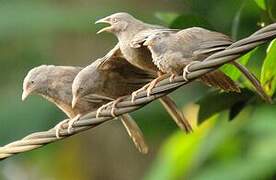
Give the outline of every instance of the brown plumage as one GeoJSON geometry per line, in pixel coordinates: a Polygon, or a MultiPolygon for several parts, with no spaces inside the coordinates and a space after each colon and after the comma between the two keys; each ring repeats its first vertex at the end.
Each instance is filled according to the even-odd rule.
{"type": "Polygon", "coordinates": [[[166,29],[166,28],[156,25],[147,24],[135,18],[129,14],[121,12],[122,13],[116,13],[104,18],[97,21],[96,23],[105,23],[110,24],[110,26],[102,29],[98,33],[104,32],[104,31],[113,33],[117,37],[118,41],[118,49],[126,59],[128,61],[133,65],[144,70],[154,73],[156,74],[157,68],[151,60],[151,55],[147,48],[144,47],[136,48],[131,47],[131,42],[135,36],[139,33],[144,33],[142,32],[151,30],[160,29],[166,29]]]}
{"type": "MultiPolygon", "coordinates": [[[[136,67],[132,65],[118,54],[114,56],[113,50],[117,48],[112,49],[106,56],[102,58],[97,60],[90,65],[83,69],[76,77],[73,84],[72,89],[73,95],[73,99],[72,106],[80,99],[93,99],[95,91],[97,95],[106,96],[115,99],[122,96],[129,95],[134,91],[140,88],[154,79],[156,76],[151,74],[136,67]],[[95,84],[95,77],[99,80],[96,82],[99,86],[106,87],[98,92],[94,90],[93,81],[95,84]],[[99,79],[97,74],[102,74],[99,79]]],[[[167,96],[161,98],[164,102],[163,101],[164,106],[173,119],[179,127],[187,132],[193,131],[189,123],[182,114],[177,108],[175,103],[167,96]]]]}
{"type": "MultiPolygon", "coordinates": [[[[28,95],[33,94],[41,95],[48,100],[53,103],[58,107],[71,119],[75,118],[97,109],[104,104],[109,102],[116,98],[118,94],[113,94],[110,92],[106,92],[104,87],[112,87],[113,81],[105,81],[103,85],[102,83],[100,82],[110,76],[102,73],[95,70],[93,79],[91,83],[94,89],[90,89],[95,92],[94,96],[90,96],[82,99],[77,102],[73,109],[71,104],[72,100],[72,85],[73,81],[78,73],[83,69],[79,67],[59,66],[48,65],[43,65],[30,70],[24,80],[23,87],[22,101],[26,99],[28,95]],[[110,93],[114,96],[108,96],[109,94],[110,93]]],[[[122,122],[137,148],[143,153],[148,153],[148,148],[146,144],[141,131],[133,119],[127,114],[120,117],[122,122]]],[[[57,128],[57,137],[58,135],[58,130],[59,126],[57,128]]],[[[61,126],[63,122],[62,121],[59,125],[61,126]]]]}
{"type": "MultiPolygon", "coordinates": [[[[127,13],[117,13],[111,15],[96,22],[97,23],[107,23],[111,25],[99,31],[100,32],[106,31],[115,34],[118,39],[119,43],[116,51],[121,51],[121,54],[132,64],[142,69],[153,72],[159,76],[162,74],[162,69],[168,71],[182,71],[184,66],[189,62],[197,60],[202,60],[209,55],[219,51],[223,50],[231,44],[232,44],[232,40],[226,35],[201,28],[190,28],[183,30],[167,29],[167,28],[156,25],[147,24],[135,18],[127,13]],[[166,43],[162,44],[169,47],[170,51],[173,51],[173,57],[178,59],[172,63],[166,64],[168,61],[163,59],[162,68],[160,63],[153,61],[155,54],[151,52],[142,44],[143,42],[156,34],[164,34],[176,35],[177,39],[172,38],[166,43]],[[182,60],[185,59],[183,62],[178,60],[179,55],[182,60]],[[169,42],[172,40],[176,42],[169,42]]],[[[240,92],[239,88],[231,79],[218,70],[215,74],[209,73],[204,78],[200,79],[207,84],[228,91],[233,91],[240,92]]],[[[254,86],[261,97],[271,103],[271,99],[265,93],[262,87],[256,77],[248,71],[246,67],[234,61],[233,65],[237,67],[254,86]]],[[[164,78],[160,77],[151,83],[151,85],[147,85],[148,89],[148,96],[152,88],[159,81],[164,78]]],[[[166,52],[165,56],[171,56],[170,52],[166,52]]]]}
{"type": "MultiPolygon", "coordinates": [[[[137,47],[142,46],[146,46],[150,50],[152,55],[152,59],[154,63],[162,73],[168,74],[166,73],[172,74],[172,77],[179,74],[183,73],[183,68],[185,76],[185,68],[187,68],[187,65],[196,61],[202,61],[209,56],[215,53],[223,50],[233,43],[231,39],[227,36],[221,33],[216,32],[207,30],[203,28],[194,27],[175,32],[157,32],[151,33],[149,32],[142,35],[144,36],[136,36],[132,43],[137,47]]],[[[234,91],[239,92],[240,90],[238,86],[227,76],[223,72],[216,70],[201,77],[202,81],[211,86],[216,87],[222,89],[226,91],[234,91]]],[[[242,72],[254,86],[256,89],[258,94],[265,100],[271,102],[270,97],[266,94],[257,78],[245,67],[237,62],[231,63],[242,72]]]]}
{"type": "MultiPolygon", "coordinates": [[[[118,56],[122,57],[134,66],[151,73],[156,77],[158,69],[153,63],[151,59],[151,54],[149,50],[145,47],[138,48],[133,48],[131,44],[132,39],[139,33],[150,31],[158,30],[167,31],[175,31],[159,26],[155,25],[147,24],[139,20],[134,18],[134,17],[127,13],[117,13],[99,20],[95,23],[107,23],[111,26],[104,28],[97,33],[100,33],[105,31],[109,32],[114,33],[118,39],[118,43],[107,55],[104,61],[103,59],[102,65],[113,59],[113,57],[118,57],[118,56]]],[[[178,124],[182,123],[183,125],[179,127],[186,126],[185,130],[191,131],[191,127],[188,122],[189,121],[182,119],[182,120],[178,118],[182,116],[180,111],[174,107],[166,106],[171,109],[167,111],[172,113],[171,114],[173,118],[176,122],[178,124]]],[[[132,94],[132,101],[134,101],[135,95],[137,91],[132,94]]],[[[175,103],[171,103],[172,106],[175,103]]]]}

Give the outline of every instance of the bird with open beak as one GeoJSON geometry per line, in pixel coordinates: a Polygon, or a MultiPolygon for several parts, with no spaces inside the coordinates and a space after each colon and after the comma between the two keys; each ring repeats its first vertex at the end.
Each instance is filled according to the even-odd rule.
{"type": "MultiPolygon", "coordinates": [[[[98,84],[101,79],[102,74],[95,72],[95,82],[91,84],[94,85],[94,89],[98,89],[98,91],[96,92],[94,97],[90,96],[86,99],[79,99],[75,102],[74,107],[71,106],[72,100],[72,84],[74,80],[77,75],[83,68],[79,67],[63,66],[43,65],[38,67],[37,67],[30,70],[24,80],[23,87],[23,91],[22,98],[23,102],[29,95],[34,94],[40,95],[48,100],[53,103],[65,113],[71,120],[66,120],[59,123],[56,127],[56,135],[59,139],[59,129],[62,128],[63,123],[68,122],[69,124],[68,131],[71,131],[73,122],[77,121],[79,117],[89,112],[97,109],[104,104],[109,102],[113,100],[113,99],[107,96],[101,95],[97,96],[97,92],[101,91],[103,87],[98,84]]],[[[140,152],[144,153],[148,153],[148,147],[143,137],[143,135],[140,129],[134,120],[127,114],[120,116],[120,118],[127,131],[129,135],[140,152]]]]}
{"type": "MultiPolygon", "coordinates": [[[[159,77],[137,91],[133,92],[132,100],[134,101],[135,97],[140,90],[147,89],[147,95],[151,95],[151,90],[159,80],[165,79],[164,73],[153,60],[154,54],[149,49],[150,46],[142,45],[148,38],[160,33],[181,34],[184,30],[169,29],[157,25],[153,25],[145,23],[135,18],[127,13],[116,13],[95,22],[97,23],[106,23],[110,25],[97,32],[107,32],[113,33],[118,39],[119,45],[118,49],[124,57],[128,61],[135,66],[156,74],[159,77]]],[[[183,40],[180,48],[175,44],[171,45],[176,49],[171,48],[170,51],[183,55],[184,58],[187,52],[186,50],[197,46],[200,40],[204,42],[207,47],[199,46],[197,50],[202,52],[208,48],[212,50],[212,51],[204,53],[204,57],[208,57],[205,55],[210,55],[216,52],[223,50],[227,47],[232,44],[232,40],[228,36],[215,32],[209,33],[210,37],[202,36],[202,31],[194,31],[193,35],[199,38],[194,41],[192,37],[188,44],[183,40]],[[219,41],[215,41],[217,37],[220,37],[219,41]],[[183,52],[179,52],[179,50],[184,50],[183,52]]],[[[220,73],[220,76],[215,76],[212,74],[207,78],[203,78],[208,85],[214,86],[227,91],[239,91],[239,89],[235,83],[228,77],[224,74],[220,73]]],[[[232,63],[236,68],[243,73],[248,80],[254,85],[257,91],[262,97],[268,101],[270,101],[267,97],[253,74],[251,74],[243,65],[236,63],[232,63]]],[[[187,61],[183,64],[179,64],[179,61],[173,63],[178,66],[177,69],[183,69],[183,66],[187,66],[187,61]]],[[[197,54],[187,54],[192,56],[190,58],[192,62],[198,58],[197,54]]],[[[183,73],[185,75],[190,72],[187,70],[189,66],[188,65],[183,73]]],[[[166,45],[170,44],[170,39],[167,44],[162,44],[166,46],[166,45]]],[[[168,66],[165,60],[163,65],[168,66]]],[[[190,35],[187,33],[186,38],[190,35]]],[[[209,30],[205,30],[206,33],[209,30]]],[[[199,57],[203,59],[203,56],[199,57]]]]}

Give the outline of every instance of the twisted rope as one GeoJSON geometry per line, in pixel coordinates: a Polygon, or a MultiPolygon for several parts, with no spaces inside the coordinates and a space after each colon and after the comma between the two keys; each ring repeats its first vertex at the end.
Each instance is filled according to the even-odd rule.
{"type": "MultiPolygon", "coordinates": [[[[188,81],[185,81],[182,76],[177,76],[171,83],[168,78],[158,83],[156,87],[152,89],[152,93],[148,98],[146,95],[146,91],[142,91],[137,94],[136,100],[132,103],[130,95],[125,97],[116,105],[115,114],[119,116],[126,113],[132,112],[159,98],[192,81],[209,72],[214,70],[226,63],[228,63],[238,58],[258,46],[276,37],[276,23],[275,23],[261,29],[250,36],[234,43],[223,51],[213,54],[201,62],[196,62],[189,66],[190,73],[187,76],[188,81]]],[[[55,134],[55,129],[53,128],[47,131],[34,133],[29,135],[22,139],[0,147],[0,161],[16,154],[36,149],[50,143],[66,138],[70,136],[97,126],[114,118],[111,113],[112,104],[102,111],[100,118],[96,118],[96,110],[83,116],[73,124],[73,129],[70,134],[66,129],[69,124],[64,124],[60,132],[61,138],[58,139],[55,134]]]]}

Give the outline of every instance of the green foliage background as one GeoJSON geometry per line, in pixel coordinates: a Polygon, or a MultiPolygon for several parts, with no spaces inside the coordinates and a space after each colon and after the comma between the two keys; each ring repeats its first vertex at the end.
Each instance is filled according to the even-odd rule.
{"type": "MultiPolygon", "coordinates": [[[[143,130],[151,150],[148,156],[140,155],[132,145],[126,133],[119,122],[113,121],[93,130],[47,146],[37,150],[13,157],[0,163],[0,179],[115,179],[144,179],[148,180],[201,179],[274,179],[276,170],[276,116],[275,105],[266,104],[257,96],[249,82],[235,69],[230,65],[225,65],[221,69],[233,79],[238,81],[243,90],[241,94],[230,94],[219,92],[204,86],[196,82],[186,87],[181,88],[171,95],[188,118],[192,121],[196,131],[188,136],[180,132],[157,101],[132,114],[143,130]]],[[[24,103],[20,101],[23,78],[30,68],[43,64],[68,65],[87,65],[97,58],[105,54],[115,43],[116,39],[110,35],[95,35],[97,28],[93,22],[100,17],[119,11],[126,11],[147,22],[165,25],[172,28],[185,28],[193,26],[199,26],[225,33],[236,40],[248,36],[264,25],[276,22],[276,0],[231,0],[226,1],[206,0],[174,0],[170,1],[160,0],[148,1],[144,0],[134,1],[121,0],[117,1],[105,0],[82,1],[60,0],[30,0],[26,1],[12,0],[0,0],[0,79],[1,85],[0,92],[0,145],[16,140],[32,132],[44,130],[52,127],[65,116],[51,104],[38,97],[32,97],[24,103]]],[[[276,81],[275,75],[276,61],[276,44],[275,40],[248,53],[238,60],[246,66],[259,78],[267,93],[271,96],[275,95],[276,81]]]]}

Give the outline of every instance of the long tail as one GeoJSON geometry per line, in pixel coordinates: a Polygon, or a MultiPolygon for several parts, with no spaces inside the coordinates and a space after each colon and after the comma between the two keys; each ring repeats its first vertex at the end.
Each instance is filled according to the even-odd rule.
{"type": "Polygon", "coordinates": [[[272,102],[271,96],[270,98],[265,92],[259,81],[255,76],[255,75],[250,72],[246,67],[241,64],[237,62],[233,61],[232,64],[250,81],[256,90],[256,91],[262,99],[269,103],[273,103],[272,102]]]}
{"type": "Polygon", "coordinates": [[[128,114],[124,114],[120,116],[121,120],[121,121],[126,129],[129,135],[136,147],[141,153],[146,154],[148,153],[149,149],[147,144],[146,143],[142,132],[138,125],[136,123],[134,119],[128,114]]]}
{"type": "Polygon", "coordinates": [[[159,99],[162,104],[167,111],[168,112],[179,127],[186,132],[189,133],[193,131],[192,127],[189,122],[184,116],[182,112],[180,112],[175,103],[169,96],[164,96],[159,99]]]}
{"type": "Polygon", "coordinates": [[[201,77],[200,80],[206,84],[210,86],[218,88],[228,92],[240,92],[240,88],[238,86],[232,79],[222,72],[218,70],[215,70],[201,77]]]}

